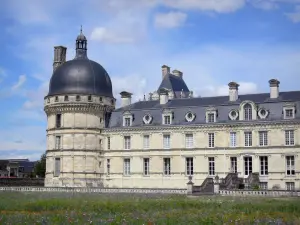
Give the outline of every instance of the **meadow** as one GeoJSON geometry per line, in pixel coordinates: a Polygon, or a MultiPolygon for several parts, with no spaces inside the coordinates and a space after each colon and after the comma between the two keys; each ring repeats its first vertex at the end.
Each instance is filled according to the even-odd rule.
{"type": "Polygon", "coordinates": [[[0,224],[9,224],[13,225],[22,224],[39,224],[43,225],[68,224],[99,224],[156,225],[161,224],[166,225],[187,224],[244,224],[300,224],[300,201],[296,198],[276,198],[278,199],[253,197],[243,198],[207,196],[192,198],[184,196],[149,194],[150,195],[140,194],[80,194],[64,193],[0,192],[0,224]]]}

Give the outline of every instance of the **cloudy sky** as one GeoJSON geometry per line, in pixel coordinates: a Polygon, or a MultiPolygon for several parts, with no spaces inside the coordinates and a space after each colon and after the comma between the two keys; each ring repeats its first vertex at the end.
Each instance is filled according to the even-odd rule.
{"type": "Polygon", "coordinates": [[[82,24],[84,33],[88,39],[88,56],[105,67],[112,79],[115,98],[119,98],[119,92],[124,90],[133,92],[136,101],[145,94],[156,89],[161,81],[161,67],[164,63],[172,68],[183,71],[186,83],[198,96],[217,95],[226,95],[228,91],[227,85],[230,80],[240,83],[240,93],[269,92],[268,80],[275,77],[281,81],[280,90],[285,91],[300,89],[299,81],[300,71],[300,0],[58,0],[28,0],[24,1],[14,0],[2,1],[0,11],[1,42],[0,79],[0,93],[1,113],[0,128],[0,158],[25,157],[36,160],[45,150],[46,123],[43,108],[43,98],[47,93],[49,80],[52,74],[53,46],[62,45],[68,47],[67,59],[73,59],[75,40],[82,24]]]}

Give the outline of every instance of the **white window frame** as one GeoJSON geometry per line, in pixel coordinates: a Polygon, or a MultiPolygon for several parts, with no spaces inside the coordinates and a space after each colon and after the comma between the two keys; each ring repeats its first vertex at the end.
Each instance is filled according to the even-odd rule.
{"type": "Polygon", "coordinates": [[[233,131],[234,132],[230,132],[230,147],[237,147],[237,141],[236,143],[237,139],[237,133],[233,131]]]}
{"type": "Polygon", "coordinates": [[[209,174],[208,172],[209,176],[215,176],[215,158],[213,157],[208,157],[208,168],[209,174]]]}
{"type": "Polygon", "coordinates": [[[163,170],[164,176],[170,176],[171,174],[171,158],[163,158],[163,166],[164,172],[163,170]]]}
{"type": "Polygon", "coordinates": [[[107,159],[106,162],[106,174],[109,175],[110,175],[110,159],[107,159]]]}
{"type": "Polygon", "coordinates": [[[285,130],[285,145],[288,146],[294,146],[295,144],[295,131],[293,130],[285,130]]]}
{"type": "Polygon", "coordinates": [[[131,136],[124,136],[124,149],[126,150],[130,150],[131,148],[131,136]]]}
{"type": "Polygon", "coordinates": [[[260,167],[260,176],[268,176],[268,156],[261,156],[259,157],[260,167]]]}
{"type": "Polygon", "coordinates": [[[130,176],[131,172],[130,171],[130,164],[131,162],[130,158],[124,158],[123,161],[123,175],[126,176],[130,176]]]}
{"type": "Polygon", "coordinates": [[[166,149],[170,149],[171,145],[171,135],[169,134],[163,134],[163,148],[166,149]]]}
{"type": "Polygon", "coordinates": [[[143,175],[145,176],[149,176],[150,174],[150,158],[143,158],[143,175]]]}
{"type": "Polygon", "coordinates": [[[286,176],[296,176],[295,165],[295,156],[293,155],[288,155],[290,156],[286,156],[285,159],[286,163],[285,161],[286,165],[286,176]]]}
{"type": "Polygon", "coordinates": [[[235,156],[231,157],[230,158],[230,172],[233,173],[237,173],[237,157],[233,157],[235,156]]]}
{"type": "Polygon", "coordinates": [[[172,121],[171,117],[172,119],[171,115],[167,114],[165,115],[163,115],[163,124],[166,125],[171,125],[172,124],[171,121],[172,121]]]}
{"type": "Polygon", "coordinates": [[[246,103],[243,107],[244,113],[243,118],[244,116],[244,120],[249,121],[253,120],[253,114],[252,112],[253,108],[252,104],[248,103],[246,103]],[[250,108],[248,107],[246,106],[250,106],[250,108]]]}
{"type": "Polygon", "coordinates": [[[193,176],[194,172],[193,157],[186,157],[185,162],[186,160],[186,175],[189,176],[193,176]]]}
{"type": "Polygon", "coordinates": [[[185,136],[185,147],[188,148],[193,148],[194,146],[194,137],[193,133],[186,133],[185,136]]]}
{"type": "Polygon", "coordinates": [[[252,147],[253,145],[253,136],[251,131],[245,131],[244,134],[244,146],[247,147],[252,147]]]}
{"type": "Polygon", "coordinates": [[[260,131],[258,132],[259,136],[259,146],[268,146],[268,131],[260,131]]]}
{"type": "Polygon", "coordinates": [[[292,105],[287,104],[289,105],[284,106],[283,110],[284,112],[284,119],[294,119],[295,117],[295,110],[296,112],[295,107],[296,106],[292,105]],[[292,114],[290,117],[288,114],[288,112],[291,112],[292,114]]]}
{"type": "Polygon", "coordinates": [[[215,133],[208,133],[208,148],[214,148],[215,146],[215,133]]]}
{"type": "Polygon", "coordinates": [[[55,135],[55,149],[61,149],[62,147],[62,136],[60,135],[55,135]]]}
{"type": "Polygon", "coordinates": [[[143,148],[145,149],[149,149],[150,147],[150,135],[144,135],[143,138],[143,148]]]}
{"type": "Polygon", "coordinates": [[[206,123],[215,123],[217,120],[217,109],[213,108],[209,108],[207,109],[206,110],[206,123]],[[213,119],[213,120],[210,119],[214,118],[213,119]]]}
{"type": "Polygon", "coordinates": [[[243,160],[244,162],[244,174],[245,176],[249,176],[252,172],[253,174],[253,158],[250,156],[245,156],[243,160]]]}
{"type": "Polygon", "coordinates": [[[291,191],[295,191],[295,182],[286,182],[286,190],[291,191]]]}

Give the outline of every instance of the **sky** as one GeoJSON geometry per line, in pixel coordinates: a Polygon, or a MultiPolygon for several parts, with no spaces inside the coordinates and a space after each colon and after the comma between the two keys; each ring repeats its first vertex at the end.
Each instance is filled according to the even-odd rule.
{"type": "Polygon", "coordinates": [[[119,92],[124,91],[132,92],[134,101],[142,99],[144,95],[157,89],[161,81],[161,65],[167,65],[183,72],[183,77],[189,88],[198,96],[228,95],[228,82],[233,81],[240,83],[239,94],[269,92],[268,80],[274,78],[280,81],[280,91],[300,90],[299,84],[300,68],[300,0],[62,0],[28,0],[24,1],[10,0],[1,2],[0,14],[1,42],[0,75],[0,158],[26,158],[37,160],[46,149],[46,116],[43,110],[43,98],[47,95],[52,69],[54,45],[62,45],[67,47],[67,59],[72,60],[75,54],[75,40],[82,24],[83,32],[88,40],[88,57],[102,65],[107,71],[112,79],[114,96],[120,102],[119,92]]]}

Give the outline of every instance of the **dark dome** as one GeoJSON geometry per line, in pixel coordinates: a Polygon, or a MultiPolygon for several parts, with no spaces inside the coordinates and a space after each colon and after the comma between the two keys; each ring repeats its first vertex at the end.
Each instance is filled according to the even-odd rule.
{"type": "Polygon", "coordinates": [[[112,84],[109,76],[104,68],[99,64],[93,61],[86,58],[76,58],[73,60],[66,62],[55,70],[50,81],[49,91],[48,95],[53,95],[76,94],[89,94],[100,95],[109,97],[113,97],[112,90],[112,84]]]}

